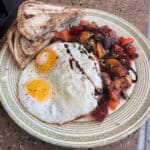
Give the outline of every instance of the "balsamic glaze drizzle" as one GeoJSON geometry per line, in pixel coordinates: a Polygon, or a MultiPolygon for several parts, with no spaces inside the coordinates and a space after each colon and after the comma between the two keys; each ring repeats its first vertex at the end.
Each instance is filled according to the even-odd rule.
{"type": "Polygon", "coordinates": [[[69,59],[69,63],[72,70],[73,70],[73,62],[74,60],[73,59],[69,59]]]}
{"type": "Polygon", "coordinates": [[[76,66],[80,71],[82,74],[86,76],[86,77],[91,83],[94,87],[95,89],[95,91],[99,91],[100,89],[96,87],[96,85],[94,83],[84,70],[80,65],[78,61],[74,58],[67,44],[64,44],[65,48],[66,48],[66,52],[71,56],[71,59],[69,61],[71,69],[73,69],[72,61],[73,62],[74,61],[76,65],[76,66]]]}

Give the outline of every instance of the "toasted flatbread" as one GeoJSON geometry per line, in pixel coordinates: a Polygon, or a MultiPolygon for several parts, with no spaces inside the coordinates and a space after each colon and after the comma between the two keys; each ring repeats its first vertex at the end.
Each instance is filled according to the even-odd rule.
{"type": "Polygon", "coordinates": [[[51,31],[58,25],[65,24],[69,22],[70,22],[78,17],[82,14],[80,9],[69,8],[59,9],[56,6],[48,4],[45,4],[41,2],[33,1],[26,1],[19,7],[17,19],[18,21],[18,29],[21,34],[29,40],[33,40],[38,37],[42,36],[42,35],[47,33],[51,31]]]}
{"type": "Polygon", "coordinates": [[[7,36],[7,38],[9,49],[13,57],[17,63],[18,66],[22,69],[31,61],[32,57],[33,56],[28,56],[24,54],[21,48],[20,42],[21,34],[16,30],[17,28],[16,29],[16,24],[14,24],[9,30],[7,36]]]}

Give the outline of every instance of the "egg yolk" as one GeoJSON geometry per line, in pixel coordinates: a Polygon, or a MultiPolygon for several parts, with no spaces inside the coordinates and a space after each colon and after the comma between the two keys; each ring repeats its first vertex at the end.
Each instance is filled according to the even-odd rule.
{"type": "Polygon", "coordinates": [[[39,72],[43,73],[46,72],[52,68],[55,64],[57,59],[57,55],[54,51],[49,48],[46,48],[42,50],[41,51],[37,56],[35,60],[35,65],[38,71],[39,72]]]}
{"type": "Polygon", "coordinates": [[[43,102],[48,100],[52,95],[52,90],[50,86],[47,82],[48,81],[46,81],[42,79],[35,79],[37,80],[33,80],[29,82],[28,82],[26,87],[27,89],[27,93],[34,98],[39,102],[43,102]]]}

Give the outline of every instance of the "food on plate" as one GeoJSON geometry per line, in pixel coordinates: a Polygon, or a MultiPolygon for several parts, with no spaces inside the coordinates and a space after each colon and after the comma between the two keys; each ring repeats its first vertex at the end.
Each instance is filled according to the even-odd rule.
{"type": "Polygon", "coordinates": [[[79,117],[87,115],[91,113],[97,106],[98,99],[96,91],[100,91],[102,87],[99,65],[94,55],[90,53],[81,45],[77,43],[57,42],[40,51],[40,52],[36,57],[22,72],[19,79],[18,91],[20,102],[26,110],[39,119],[46,122],[51,123],[62,124],[76,119],[79,117]]]}
{"type": "Polygon", "coordinates": [[[18,12],[17,20],[8,32],[7,36],[9,48],[18,66],[22,69],[32,60],[41,49],[47,46],[51,39],[54,33],[54,30],[59,27],[59,28],[63,26],[67,27],[73,20],[83,15],[83,13],[80,9],[76,8],[77,9],[68,7],[60,10],[54,8],[57,8],[53,5],[47,4],[41,3],[43,2],[31,1],[26,1],[20,5],[18,12]]]}
{"type": "Polygon", "coordinates": [[[138,80],[136,72],[132,66],[132,62],[138,57],[134,43],[134,39],[130,37],[119,37],[115,31],[106,25],[98,26],[96,22],[80,19],[79,25],[78,23],[72,24],[73,21],[83,16],[83,11],[77,8],[63,7],[61,9],[52,5],[45,4],[41,2],[33,1],[25,1],[19,8],[16,22],[14,24],[10,29],[7,36],[9,48],[19,67],[23,69],[19,77],[18,90],[18,96],[20,102],[26,111],[40,120],[49,123],[62,124],[89,115],[93,116],[97,121],[103,121],[109,113],[109,109],[116,110],[121,102],[121,98],[128,99],[127,90],[138,80]],[[130,72],[134,73],[135,77],[134,79],[130,72]]]}

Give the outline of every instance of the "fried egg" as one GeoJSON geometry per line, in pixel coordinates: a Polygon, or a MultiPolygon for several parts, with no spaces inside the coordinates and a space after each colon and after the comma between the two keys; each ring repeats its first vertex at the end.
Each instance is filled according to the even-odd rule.
{"type": "Polygon", "coordinates": [[[89,53],[83,46],[76,43],[65,43],[57,42],[40,51],[36,58],[23,70],[20,76],[18,86],[18,93],[20,102],[27,111],[34,116],[40,120],[49,123],[63,124],[70,121],[74,120],[79,117],[90,113],[96,108],[97,104],[97,100],[95,96],[95,89],[101,89],[102,85],[99,68],[97,61],[93,54],[89,53]]]}

